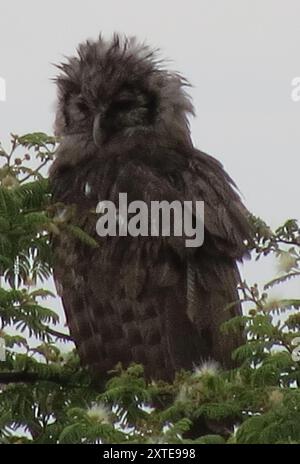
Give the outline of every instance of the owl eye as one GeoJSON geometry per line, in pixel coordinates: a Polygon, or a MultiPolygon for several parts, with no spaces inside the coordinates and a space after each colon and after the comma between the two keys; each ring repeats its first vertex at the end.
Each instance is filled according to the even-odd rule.
{"type": "Polygon", "coordinates": [[[127,111],[131,109],[135,106],[135,102],[133,99],[129,99],[121,99],[116,101],[113,105],[113,109],[116,111],[127,111]]]}
{"type": "Polygon", "coordinates": [[[81,112],[85,112],[88,111],[88,105],[83,101],[80,101],[76,102],[76,104],[77,109],[81,112]]]}

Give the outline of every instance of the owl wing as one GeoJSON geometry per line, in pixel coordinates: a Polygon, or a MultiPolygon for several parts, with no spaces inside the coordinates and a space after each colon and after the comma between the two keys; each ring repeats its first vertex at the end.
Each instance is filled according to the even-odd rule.
{"type": "MultiPolygon", "coordinates": [[[[165,317],[169,322],[165,330],[167,342],[175,368],[190,366],[202,359],[214,358],[226,366],[232,366],[232,351],[244,341],[242,331],[226,336],[220,330],[221,324],[231,318],[242,314],[237,287],[240,282],[240,276],[236,261],[248,256],[247,243],[251,241],[252,232],[249,222],[249,213],[242,203],[233,181],[216,159],[202,152],[195,150],[191,153],[182,153],[175,150],[168,150],[151,157],[151,165],[148,159],[141,161],[135,159],[125,165],[119,172],[113,191],[113,199],[117,201],[116,193],[126,191],[130,200],[142,199],[149,207],[152,200],[166,200],[171,203],[176,200],[204,201],[204,244],[198,248],[186,248],[186,236],[178,237],[171,236],[158,240],[154,254],[149,253],[144,264],[135,266],[137,272],[133,281],[139,281],[138,270],[144,266],[155,269],[153,274],[164,275],[167,283],[172,289],[164,302],[156,301],[156,306],[165,307],[165,317]],[[163,266],[160,273],[154,264],[155,253],[163,257],[163,266]],[[190,347],[187,341],[191,340],[190,347]]],[[[155,278],[148,274],[144,282],[145,288],[150,289],[155,278]]]]}
{"type": "Polygon", "coordinates": [[[226,336],[220,331],[221,324],[231,318],[242,314],[237,287],[240,282],[240,276],[236,261],[249,256],[247,244],[251,243],[253,235],[249,220],[249,212],[242,203],[233,181],[224,170],[220,162],[214,158],[200,151],[195,151],[188,168],[183,175],[188,195],[193,201],[204,200],[204,216],[205,236],[203,245],[187,257],[187,310],[189,318],[196,327],[199,338],[205,339],[205,346],[206,356],[217,360],[228,367],[233,365],[232,356],[233,350],[245,342],[242,329],[226,336]]]}
{"type": "MultiPolygon", "coordinates": [[[[214,358],[226,366],[232,366],[232,351],[244,342],[242,331],[226,336],[220,330],[221,324],[230,318],[242,315],[237,287],[240,282],[240,276],[236,261],[248,256],[247,243],[251,242],[252,232],[249,220],[249,212],[242,203],[234,183],[216,159],[202,152],[194,150],[192,156],[181,156],[175,151],[167,154],[161,153],[158,159],[165,160],[163,172],[161,166],[142,164],[127,164],[119,175],[115,192],[125,191],[128,186],[128,179],[132,179],[133,199],[142,199],[150,206],[150,200],[166,200],[170,202],[180,200],[204,201],[204,244],[199,248],[186,248],[186,237],[169,237],[159,243],[158,253],[164,256],[166,266],[174,262],[174,253],[179,259],[179,265],[175,268],[170,267],[178,279],[167,299],[171,302],[169,321],[173,323],[168,329],[168,343],[173,354],[180,351],[179,347],[184,327],[188,338],[193,339],[193,347],[183,346],[174,365],[181,366],[191,365],[201,359],[214,358]],[[176,315],[172,304],[178,308],[176,315]],[[190,356],[189,360],[184,359],[186,355],[190,356]]],[[[149,279],[147,284],[151,287],[149,279]]]]}
{"type": "Polygon", "coordinates": [[[223,168],[222,164],[213,157],[195,149],[194,154],[190,162],[190,167],[184,174],[185,185],[187,186],[188,196],[191,196],[193,201],[203,200],[205,204],[205,229],[207,240],[204,248],[209,252],[217,252],[225,256],[239,259],[248,254],[245,241],[251,242],[252,238],[252,232],[249,221],[249,213],[241,201],[236,186],[233,181],[223,168]]]}

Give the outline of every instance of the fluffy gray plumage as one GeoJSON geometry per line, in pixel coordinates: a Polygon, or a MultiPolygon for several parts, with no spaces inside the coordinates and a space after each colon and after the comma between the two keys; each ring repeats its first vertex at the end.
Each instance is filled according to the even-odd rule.
{"type": "Polygon", "coordinates": [[[228,304],[238,299],[237,288],[239,276],[236,264],[246,253],[245,240],[249,239],[250,233],[246,210],[242,204],[231,180],[217,160],[193,147],[187,117],[194,112],[190,99],[186,93],[187,81],[178,74],[168,71],[147,46],[138,44],[135,39],[123,39],[115,35],[112,41],[89,41],[79,46],[77,55],[60,66],[61,72],[57,79],[58,91],[58,105],[55,129],[62,141],[50,173],[54,201],[75,206],[77,223],[100,243],[98,249],[91,248],[78,239],[62,234],[54,240],[55,258],[55,276],[61,295],[71,334],[77,346],[83,364],[88,365],[97,376],[102,377],[120,361],[126,367],[131,361],[144,364],[148,378],[172,379],[175,371],[181,368],[189,369],[212,357],[226,367],[232,366],[231,352],[242,341],[242,334],[226,336],[221,333],[220,324],[229,318],[240,314],[240,307],[238,303],[225,309],[228,304]],[[129,201],[143,200],[148,203],[152,200],[205,200],[205,242],[201,248],[185,248],[185,237],[98,237],[96,233],[96,217],[91,212],[100,200],[111,200],[117,203],[119,192],[127,192],[129,201]]]}

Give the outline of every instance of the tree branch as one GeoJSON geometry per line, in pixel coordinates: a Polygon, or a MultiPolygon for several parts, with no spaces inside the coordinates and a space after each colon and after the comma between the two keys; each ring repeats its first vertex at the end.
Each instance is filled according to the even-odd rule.
{"type": "Polygon", "coordinates": [[[72,380],[59,376],[49,376],[43,377],[37,373],[33,372],[22,371],[6,372],[0,372],[0,384],[21,383],[35,383],[41,381],[52,382],[64,386],[83,387],[79,383],[78,385],[74,384],[72,386],[72,380]]]}
{"type": "Polygon", "coordinates": [[[32,383],[37,381],[38,377],[37,373],[22,371],[17,371],[15,372],[0,372],[0,384],[19,383],[32,383]]]}
{"type": "Polygon", "coordinates": [[[73,338],[69,335],[67,334],[61,333],[51,328],[47,327],[47,333],[61,339],[65,339],[63,340],[73,342],[73,338]]]}

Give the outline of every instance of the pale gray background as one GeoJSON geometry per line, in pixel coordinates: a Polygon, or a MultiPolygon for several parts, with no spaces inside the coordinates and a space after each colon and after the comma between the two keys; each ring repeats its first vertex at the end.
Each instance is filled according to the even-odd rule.
{"type": "MultiPolygon", "coordinates": [[[[7,80],[7,102],[0,102],[0,140],[7,142],[9,131],[20,134],[33,131],[51,132],[54,116],[55,85],[49,80],[56,72],[51,64],[61,61],[64,55],[73,54],[78,43],[87,38],[96,38],[100,30],[108,37],[115,31],[137,36],[162,50],[162,55],[173,60],[172,67],[186,75],[193,85],[191,92],[198,116],[192,121],[193,140],[198,147],[219,158],[236,181],[250,209],[275,227],[288,217],[299,218],[300,132],[300,104],[291,100],[291,80],[300,74],[300,0],[199,0],[132,0],[122,1],[86,0],[82,2],[67,0],[26,1],[0,0],[0,75],[7,80]]],[[[274,263],[269,261],[262,264],[246,263],[243,272],[249,281],[263,282],[275,275],[274,263]]],[[[297,293],[299,283],[293,288],[297,293]]]]}

